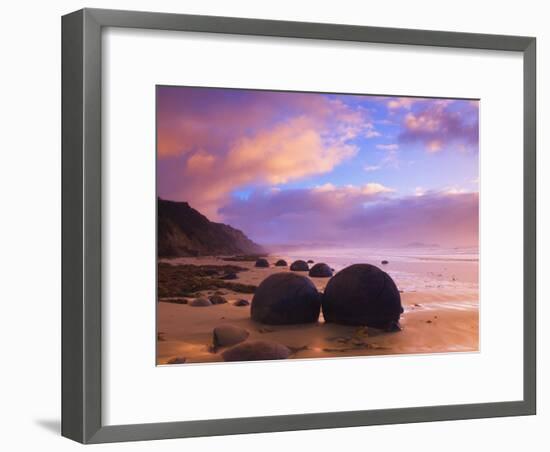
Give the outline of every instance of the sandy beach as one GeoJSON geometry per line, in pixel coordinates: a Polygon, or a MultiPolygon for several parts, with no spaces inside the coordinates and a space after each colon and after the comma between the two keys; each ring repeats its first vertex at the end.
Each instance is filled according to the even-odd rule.
{"type": "MultiPolygon", "coordinates": [[[[246,329],[250,334],[248,340],[269,340],[285,345],[292,351],[290,359],[403,354],[419,354],[478,351],[478,259],[462,255],[452,256],[411,255],[409,251],[405,256],[392,256],[388,265],[380,265],[379,256],[371,256],[372,263],[384,269],[395,281],[400,292],[404,311],[400,319],[402,331],[390,333],[370,328],[325,323],[322,314],[317,323],[294,325],[266,325],[255,322],[250,318],[250,306],[234,306],[234,301],[243,299],[251,302],[254,295],[225,288],[199,291],[201,296],[207,297],[216,293],[222,295],[228,303],[202,307],[174,303],[174,297],[159,297],[157,313],[157,364],[162,365],[170,362],[201,363],[223,361],[221,354],[226,347],[212,348],[213,329],[218,326],[229,324],[246,329]]],[[[292,263],[296,253],[268,257],[270,268],[257,268],[254,261],[228,261],[221,257],[189,257],[159,260],[170,265],[216,266],[233,264],[246,269],[238,272],[237,284],[257,286],[271,274],[290,271],[288,267],[276,267],[272,264],[281,257],[292,263]]],[[[324,260],[338,272],[349,262],[336,256],[324,260]]],[[[329,278],[311,278],[319,291],[323,291],[329,278]]],[[[297,272],[306,277],[308,272],[297,272]]],[[[190,301],[194,297],[185,297],[190,301]]]]}

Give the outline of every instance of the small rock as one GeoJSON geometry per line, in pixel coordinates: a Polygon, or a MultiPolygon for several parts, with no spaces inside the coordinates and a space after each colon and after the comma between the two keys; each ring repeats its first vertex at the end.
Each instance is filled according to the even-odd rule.
{"type": "Polygon", "coordinates": [[[288,265],[286,261],[283,259],[279,259],[275,264],[275,266],[284,267],[286,267],[288,265]]]}
{"type": "Polygon", "coordinates": [[[222,325],[217,327],[213,331],[213,342],[214,346],[228,346],[237,344],[244,341],[248,338],[250,333],[246,329],[231,325],[222,325]]]}
{"type": "Polygon", "coordinates": [[[332,277],[333,273],[331,269],[327,264],[323,263],[317,263],[310,269],[309,274],[310,277],[332,277]]]}
{"type": "Polygon", "coordinates": [[[223,296],[215,294],[209,297],[210,302],[214,305],[223,304],[227,303],[227,301],[223,296]]]}
{"type": "Polygon", "coordinates": [[[255,267],[265,268],[269,267],[269,263],[266,259],[262,258],[256,260],[255,267]]]}
{"type": "Polygon", "coordinates": [[[390,263],[386,260],[382,260],[381,263],[382,265],[386,265],[390,263]]]}
{"type": "Polygon", "coordinates": [[[231,280],[238,279],[238,275],[236,273],[232,272],[225,274],[220,277],[220,279],[225,280],[231,280]]]}
{"type": "Polygon", "coordinates": [[[203,307],[210,306],[212,305],[211,301],[205,298],[197,298],[195,299],[189,303],[190,306],[197,307],[203,307]]]}
{"type": "Polygon", "coordinates": [[[301,260],[296,260],[298,261],[295,261],[291,264],[290,269],[292,271],[309,271],[309,267],[307,263],[305,261],[301,260]]]}
{"type": "Polygon", "coordinates": [[[235,306],[247,306],[251,304],[246,300],[244,299],[239,299],[232,304],[235,306]]]}
{"type": "Polygon", "coordinates": [[[249,341],[241,343],[223,352],[222,357],[226,362],[235,361],[247,361],[266,360],[285,359],[289,357],[292,351],[287,347],[279,343],[268,341],[259,341],[249,341]]]}
{"type": "Polygon", "coordinates": [[[174,357],[166,362],[166,364],[182,364],[186,362],[186,358],[184,357],[174,357]]]}
{"type": "Polygon", "coordinates": [[[432,320],[427,320],[426,323],[431,324],[432,322],[432,320]]]}
{"type": "Polygon", "coordinates": [[[314,263],[314,261],[310,259],[308,260],[307,261],[308,264],[313,263],[314,263]]]}

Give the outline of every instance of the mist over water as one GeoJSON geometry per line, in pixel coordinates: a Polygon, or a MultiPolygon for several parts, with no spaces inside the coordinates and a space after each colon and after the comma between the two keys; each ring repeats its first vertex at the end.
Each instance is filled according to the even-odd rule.
{"type": "Polygon", "coordinates": [[[337,272],[352,264],[365,263],[374,265],[384,270],[394,279],[400,290],[407,291],[470,291],[474,292],[478,290],[479,257],[478,248],[405,247],[397,248],[351,248],[329,247],[303,247],[305,248],[282,249],[278,252],[274,249],[272,254],[286,259],[290,262],[297,259],[310,260],[326,263],[337,272]],[[380,264],[384,260],[389,261],[387,265],[380,264]]]}

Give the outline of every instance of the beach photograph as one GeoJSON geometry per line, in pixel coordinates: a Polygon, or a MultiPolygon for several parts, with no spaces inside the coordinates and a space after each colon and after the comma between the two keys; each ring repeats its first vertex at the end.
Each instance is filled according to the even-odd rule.
{"type": "Polygon", "coordinates": [[[156,364],[163,365],[445,353],[477,352],[479,348],[479,100],[462,99],[172,86],[156,86],[157,234],[156,364]]]}

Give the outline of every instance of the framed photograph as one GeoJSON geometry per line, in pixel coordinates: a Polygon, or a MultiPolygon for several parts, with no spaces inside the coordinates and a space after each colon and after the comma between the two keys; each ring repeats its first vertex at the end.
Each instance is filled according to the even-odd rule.
{"type": "Polygon", "coordinates": [[[62,17],[63,134],[62,435],[83,443],[95,443],[535,414],[536,408],[536,128],[536,39],[524,37],[92,9],[84,9],[62,17]]]}

